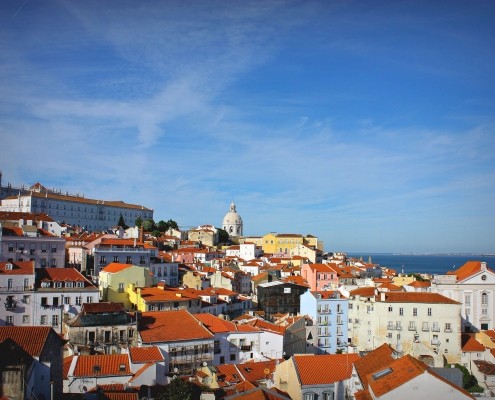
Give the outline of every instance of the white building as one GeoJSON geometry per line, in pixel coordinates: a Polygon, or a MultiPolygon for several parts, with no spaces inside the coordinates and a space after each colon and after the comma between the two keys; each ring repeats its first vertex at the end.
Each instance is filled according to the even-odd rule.
{"type": "Polygon", "coordinates": [[[481,330],[495,329],[495,272],[487,267],[486,262],[480,261],[469,261],[456,270],[444,275],[435,275],[432,283],[431,290],[433,292],[439,293],[461,303],[462,328],[464,332],[478,332],[481,330]]]}
{"type": "Polygon", "coordinates": [[[373,350],[385,342],[434,366],[443,366],[443,357],[450,363],[461,362],[461,338],[460,303],[437,293],[378,292],[374,287],[356,289],[350,292],[349,303],[349,336],[359,352],[373,350]]]}
{"type": "Polygon", "coordinates": [[[129,204],[122,201],[110,201],[90,199],[78,194],[76,195],[48,189],[39,183],[37,183],[19,195],[7,197],[1,201],[0,211],[7,211],[45,213],[55,220],[69,225],[81,227],[89,231],[107,230],[117,225],[121,214],[128,225],[134,225],[136,219],[153,219],[153,210],[140,205],[129,204]]]}

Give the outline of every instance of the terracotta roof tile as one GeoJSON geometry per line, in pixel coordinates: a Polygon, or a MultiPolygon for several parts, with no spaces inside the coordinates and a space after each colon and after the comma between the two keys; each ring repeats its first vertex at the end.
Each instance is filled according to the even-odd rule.
{"type": "Polygon", "coordinates": [[[358,360],[356,361],[354,365],[363,385],[365,388],[368,386],[367,375],[380,370],[384,368],[391,363],[394,359],[392,358],[393,350],[388,344],[384,344],[376,349],[370,352],[358,360]]]}
{"type": "Polygon", "coordinates": [[[182,310],[170,311],[146,312],[142,313],[139,328],[140,334],[144,343],[170,342],[175,341],[199,339],[212,339],[213,335],[195,318],[187,311],[182,310]]]}
{"type": "Polygon", "coordinates": [[[379,397],[402,385],[410,380],[423,373],[428,368],[425,364],[417,360],[409,355],[407,355],[390,363],[388,367],[383,370],[383,373],[380,371],[368,374],[366,378],[374,396],[379,397]]]}
{"type": "Polygon", "coordinates": [[[0,262],[0,275],[34,275],[35,267],[35,261],[15,261],[13,262],[0,262]],[[8,263],[13,266],[7,270],[6,266],[8,263]]]}
{"type": "Polygon", "coordinates": [[[85,288],[91,287],[96,288],[96,286],[86,278],[78,271],[74,268],[40,268],[36,269],[36,275],[37,287],[41,281],[47,281],[70,282],[83,282],[85,288]]]}
{"type": "MultiPolygon", "coordinates": [[[[464,264],[464,265],[453,271],[450,271],[446,273],[452,275],[457,275],[457,281],[462,281],[480,272],[481,272],[481,261],[469,261],[464,264]]],[[[494,273],[494,271],[488,268],[487,269],[487,270],[493,273],[494,273]]]]}
{"type": "Polygon", "coordinates": [[[400,302],[423,303],[448,304],[460,304],[460,303],[438,293],[416,292],[386,292],[385,295],[385,302],[400,302]]]}
{"type": "Polygon", "coordinates": [[[34,357],[38,357],[41,353],[45,345],[52,328],[50,327],[32,326],[34,327],[26,326],[27,327],[19,326],[2,326],[0,329],[0,343],[6,339],[10,338],[25,350],[29,354],[34,357]]]}
{"type": "Polygon", "coordinates": [[[77,356],[76,364],[74,370],[74,376],[82,377],[83,376],[113,376],[132,375],[129,364],[129,359],[127,354],[110,354],[108,355],[83,355],[77,356]]]}
{"type": "Polygon", "coordinates": [[[483,352],[485,351],[485,347],[479,342],[475,339],[475,337],[465,333],[461,334],[462,352],[483,352]]]}
{"type": "Polygon", "coordinates": [[[359,359],[359,354],[332,354],[328,355],[294,355],[293,358],[300,379],[301,385],[317,385],[341,381],[347,379],[351,376],[353,363],[359,359]]]}
{"type": "Polygon", "coordinates": [[[162,361],[164,360],[164,358],[158,347],[154,346],[147,347],[132,347],[129,349],[129,353],[131,360],[134,364],[143,363],[162,361]]]}
{"type": "Polygon", "coordinates": [[[111,263],[101,270],[103,272],[112,273],[116,273],[126,269],[132,267],[132,264],[116,263],[111,263]]]}

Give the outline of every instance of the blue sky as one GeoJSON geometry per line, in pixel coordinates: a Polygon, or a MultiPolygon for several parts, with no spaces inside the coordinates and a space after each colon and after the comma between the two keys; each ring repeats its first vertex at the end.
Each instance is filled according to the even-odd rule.
{"type": "Polygon", "coordinates": [[[143,204],[155,210],[155,220],[174,218],[182,227],[209,223],[219,227],[231,201],[235,201],[249,236],[272,232],[312,234],[323,240],[328,251],[367,252],[495,252],[495,1],[65,1],[7,0],[0,2],[0,163],[5,182],[32,184],[38,181],[49,187],[83,193],[86,197],[143,204]]]}

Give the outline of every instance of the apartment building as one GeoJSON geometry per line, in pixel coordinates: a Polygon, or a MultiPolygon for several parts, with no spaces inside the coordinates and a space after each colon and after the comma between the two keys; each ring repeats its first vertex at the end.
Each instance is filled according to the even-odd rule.
{"type": "Polygon", "coordinates": [[[349,303],[349,338],[358,351],[370,351],[382,344],[387,343],[434,366],[443,366],[444,358],[450,363],[461,362],[461,324],[460,315],[461,307],[460,303],[437,293],[407,292],[380,292],[373,287],[357,288],[350,292],[349,303]]]}
{"type": "Polygon", "coordinates": [[[20,226],[3,226],[0,223],[0,261],[8,261],[12,262],[21,261],[35,261],[35,268],[41,268],[54,267],[63,268],[65,265],[65,240],[37,227],[32,221],[28,221],[20,226]]]}
{"type": "Polygon", "coordinates": [[[315,350],[315,354],[334,354],[338,350],[346,350],[348,339],[348,299],[342,295],[339,291],[306,291],[301,297],[301,315],[306,315],[311,317],[314,326],[316,324],[315,335],[310,339],[311,347],[315,350]]]}

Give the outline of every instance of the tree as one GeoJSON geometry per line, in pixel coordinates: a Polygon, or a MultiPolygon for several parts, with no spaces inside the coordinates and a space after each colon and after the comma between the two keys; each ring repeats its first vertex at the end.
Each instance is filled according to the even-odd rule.
{"type": "Polygon", "coordinates": [[[218,230],[219,238],[219,242],[222,243],[228,243],[229,241],[229,234],[223,229],[219,228],[218,230]]]}
{"type": "Polygon", "coordinates": [[[149,232],[154,230],[156,227],[155,222],[152,220],[154,219],[147,219],[143,221],[142,226],[144,230],[145,231],[149,232]]]}
{"type": "Polygon", "coordinates": [[[120,214],[120,219],[119,217],[118,223],[117,225],[121,227],[125,230],[129,228],[126,224],[124,218],[122,214],[120,214]]]}
{"type": "Polygon", "coordinates": [[[179,378],[174,378],[164,389],[162,393],[157,397],[161,400],[192,400],[194,391],[194,384],[188,381],[185,381],[179,378]]]}
{"type": "Polygon", "coordinates": [[[142,225],[143,221],[141,217],[139,217],[135,220],[135,224],[139,229],[142,225]]]}

